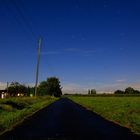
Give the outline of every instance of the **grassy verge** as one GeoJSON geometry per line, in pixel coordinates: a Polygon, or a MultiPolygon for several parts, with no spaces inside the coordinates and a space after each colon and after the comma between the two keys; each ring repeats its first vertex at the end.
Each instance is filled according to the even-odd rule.
{"type": "Polygon", "coordinates": [[[57,100],[56,98],[48,96],[44,97],[20,97],[16,98],[0,99],[0,134],[1,134],[8,129],[10,129],[16,124],[20,122],[26,118],[26,117],[31,115],[35,112],[52,103],[56,100],[57,100]]]}
{"type": "Polygon", "coordinates": [[[128,128],[133,132],[137,134],[140,134],[140,97],[91,97],[69,96],[70,99],[83,106],[95,112],[108,120],[110,120],[114,122],[120,124],[118,125],[124,126],[128,128]]]}

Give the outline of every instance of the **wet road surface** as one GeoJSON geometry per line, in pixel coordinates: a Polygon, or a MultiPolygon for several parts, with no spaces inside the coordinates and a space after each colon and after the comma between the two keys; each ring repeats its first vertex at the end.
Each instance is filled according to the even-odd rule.
{"type": "Polygon", "coordinates": [[[130,140],[140,140],[140,136],[136,136],[131,133],[128,129],[121,127],[111,122],[107,121],[101,117],[90,111],[88,111],[84,108],[74,103],[68,99],[62,98],[54,103],[38,112],[34,115],[33,116],[26,119],[23,123],[18,126],[16,126],[13,130],[8,132],[1,136],[0,135],[0,140],[53,140],[130,140]]]}

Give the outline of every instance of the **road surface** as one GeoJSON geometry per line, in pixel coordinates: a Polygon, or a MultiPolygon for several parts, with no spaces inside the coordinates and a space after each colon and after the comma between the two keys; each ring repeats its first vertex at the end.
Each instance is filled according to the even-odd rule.
{"type": "Polygon", "coordinates": [[[54,103],[38,112],[34,115],[33,116],[26,119],[23,123],[18,126],[16,126],[13,130],[8,132],[1,136],[0,135],[0,140],[130,140],[140,139],[140,137],[138,136],[133,135],[128,129],[121,127],[106,120],[94,113],[90,111],[89,111],[77,104],[68,99],[62,98],[54,103]]]}

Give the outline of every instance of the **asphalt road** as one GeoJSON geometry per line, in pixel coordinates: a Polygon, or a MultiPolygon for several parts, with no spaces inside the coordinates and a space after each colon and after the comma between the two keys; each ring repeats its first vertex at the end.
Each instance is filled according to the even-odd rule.
{"type": "Polygon", "coordinates": [[[16,126],[13,130],[8,132],[1,136],[0,135],[0,140],[35,140],[33,139],[42,140],[130,140],[140,139],[140,137],[138,136],[133,135],[128,129],[121,127],[111,122],[107,121],[101,117],[92,112],[88,111],[84,108],[74,103],[68,99],[66,99],[62,98],[54,103],[38,112],[30,118],[26,119],[23,123],[18,126],[16,126]]]}

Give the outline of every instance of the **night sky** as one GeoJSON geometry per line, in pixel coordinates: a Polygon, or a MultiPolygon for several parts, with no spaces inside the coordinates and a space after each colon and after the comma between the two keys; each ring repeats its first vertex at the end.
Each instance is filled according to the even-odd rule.
{"type": "Polygon", "coordinates": [[[64,91],[71,92],[83,92],[90,88],[94,88],[101,92],[102,91],[109,92],[118,89],[125,89],[128,85],[140,90],[140,67],[139,63],[140,57],[140,0],[61,0],[0,0],[0,83],[0,88],[7,82],[17,81],[26,84],[33,85],[35,82],[35,77],[37,58],[38,37],[41,36],[43,40],[42,44],[41,53],[39,77],[39,81],[46,80],[47,77],[54,76],[59,77],[64,91]]]}

